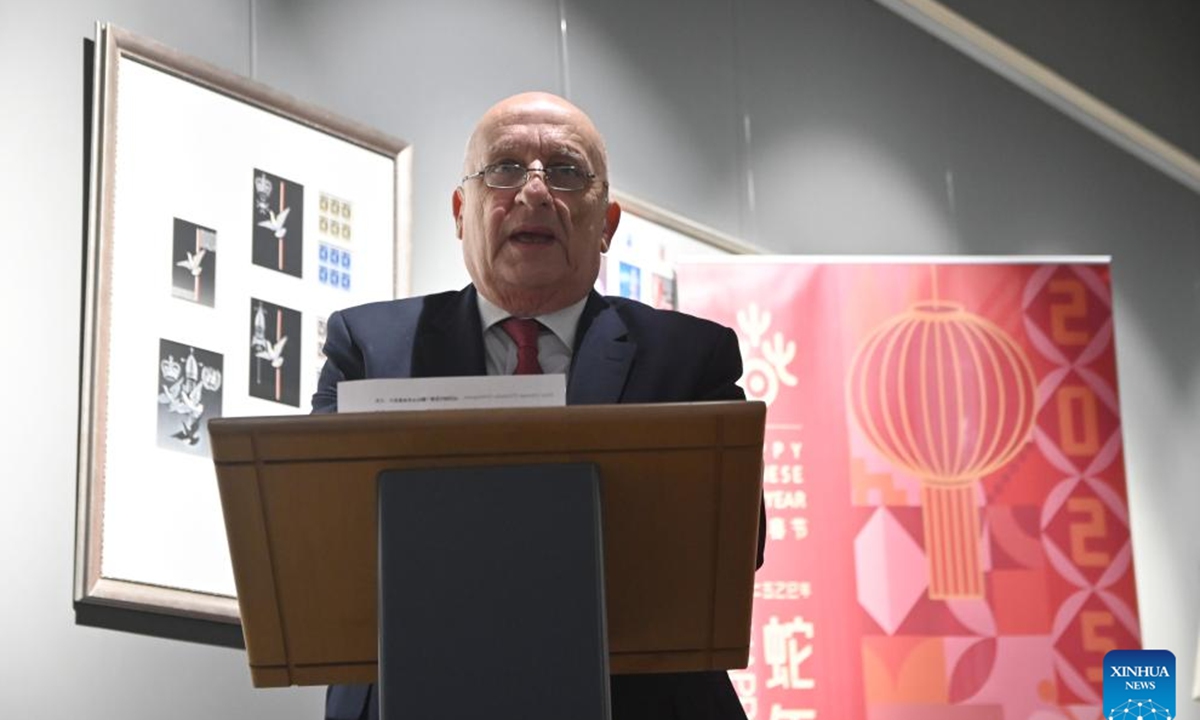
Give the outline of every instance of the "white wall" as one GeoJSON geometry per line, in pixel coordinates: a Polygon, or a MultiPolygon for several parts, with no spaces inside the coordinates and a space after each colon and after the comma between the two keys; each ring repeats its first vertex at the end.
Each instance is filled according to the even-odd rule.
{"type": "Polygon", "coordinates": [[[250,43],[247,2],[218,0],[204,3],[108,2],[51,2],[23,4],[2,0],[0,23],[6,38],[0,45],[0,80],[4,108],[0,115],[0,214],[8,223],[7,264],[11,269],[0,284],[0,303],[6,318],[0,371],[10,412],[0,419],[0,603],[0,717],[42,719],[77,718],[116,719],[319,718],[323,691],[315,688],[257,691],[251,687],[244,652],[74,625],[72,606],[75,481],[75,444],[78,386],[81,258],[82,86],[83,37],[92,37],[94,20],[107,19],[239,72],[247,73],[250,43]]]}
{"type": "MultiPolygon", "coordinates": [[[[449,196],[460,174],[463,143],[476,117],[496,99],[525,88],[565,92],[591,112],[608,139],[614,184],[627,192],[782,253],[1111,253],[1114,257],[1120,386],[1144,643],[1176,652],[1181,678],[1191,677],[1200,613],[1200,449],[1200,199],[871,2],[730,0],[591,3],[584,0],[309,1],[257,0],[257,78],[415,143],[414,289],[419,293],[465,283],[449,213],[449,196]],[[567,26],[566,56],[561,52],[560,19],[567,26]]],[[[0,216],[6,220],[7,274],[0,286],[0,299],[9,319],[0,366],[11,407],[0,432],[0,576],[11,580],[0,596],[0,716],[35,718],[318,718],[321,694],[315,689],[252,691],[241,652],[75,626],[71,606],[79,325],[81,141],[81,43],[95,19],[106,19],[243,74],[251,68],[251,0],[59,2],[26,5],[0,0],[0,78],[5,110],[0,116],[0,216]]],[[[1200,706],[1181,701],[1180,720],[1200,720],[1200,706]]],[[[1185,27],[1168,42],[1197,36],[1185,27]]]]}

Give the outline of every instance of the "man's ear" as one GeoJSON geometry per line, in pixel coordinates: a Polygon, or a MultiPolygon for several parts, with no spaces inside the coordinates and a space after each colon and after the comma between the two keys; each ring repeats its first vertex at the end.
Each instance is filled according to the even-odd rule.
{"type": "Polygon", "coordinates": [[[456,235],[460,241],[463,237],[463,226],[462,209],[464,201],[463,188],[460,186],[454,189],[452,196],[452,213],[455,221],[456,235]]]}
{"type": "Polygon", "coordinates": [[[621,213],[621,209],[618,203],[614,201],[609,203],[605,215],[605,223],[602,237],[601,252],[606,252],[609,248],[612,238],[619,224],[621,213]]]}

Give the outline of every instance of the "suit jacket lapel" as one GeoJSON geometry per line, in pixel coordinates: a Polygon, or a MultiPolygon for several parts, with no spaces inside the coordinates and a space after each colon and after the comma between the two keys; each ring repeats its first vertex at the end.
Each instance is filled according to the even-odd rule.
{"type": "MultiPolygon", "coordinates": [[[[619,402],[636,350],[636,344],[628,335],[627,327],[615,309],[593,290],[580,319],[567,390],[567,404],[607,404],[619,402]]],[[[474,286],[469,286],[458,293],[428,297],[417,327],[411,372],[411,377],[486,375],[486,365],[482,331],[474,286]]]]}
{"type": "Polygon", "coordinates": [[[614,307],[593,291],[589,296],[577,330],[577,338],[568,381],[567,404],[609,404],[619,402],[636,350],[636,343],[629,337],[627,328],[614,307]]]}
{"type": "Polygon", "coordinates": [[[462,291],[445,295],[443,300],[431,305],[428,301],[418,325],[413,354],[412,377],[463,376],[486,375],[486,367],[482,331],[474,286],[469,286],[462,291]]]}

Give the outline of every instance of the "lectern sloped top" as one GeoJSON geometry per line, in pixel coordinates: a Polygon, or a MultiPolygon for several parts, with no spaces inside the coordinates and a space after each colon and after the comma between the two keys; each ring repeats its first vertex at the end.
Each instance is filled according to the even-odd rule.
{"type": "MultiPolygon", "coordinates": [[[[604,563],[610,666],[612,673],[707,670],[744,667],[748,659],[752,592],[757,547],[765,408],[762,402],[702,403],[376,413],[211,420],[209,427],[253,684],[259,687],[374,681],[378,656],[376,480],[380,471],[396,469],[593,462],[601,475],[604,563]]],[[[470,533],[470,527],[447,527],[445,532],[470,533]]]]}

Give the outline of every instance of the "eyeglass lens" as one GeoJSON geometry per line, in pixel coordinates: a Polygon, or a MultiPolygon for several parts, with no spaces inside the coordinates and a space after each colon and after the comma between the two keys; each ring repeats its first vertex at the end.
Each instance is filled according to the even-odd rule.
{"type": "Polygon", "coordinates": [[[489,166],[484,169],[483,179],[488,186],[499,189],[509,189],[522,186],[527,182],[529,174],[533,172],[542,172],[546,185],[553,189],[569,191],[580,190],[587,186],[589,179],[588,174],[573,166],[551,166],[541,169],[528,169],[521,165],[513,163],[502,163],[489,166]]]}

